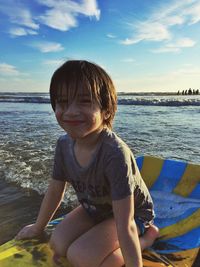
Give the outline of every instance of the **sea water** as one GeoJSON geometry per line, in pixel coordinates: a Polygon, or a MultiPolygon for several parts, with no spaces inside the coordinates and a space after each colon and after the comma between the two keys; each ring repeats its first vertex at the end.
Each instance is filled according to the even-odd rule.
{"type": "MultiPolygon", "coordinates": [[[[12,192],[11,181],[18,185],[18,189],[24,188],[27,196],[33,190],[41,194],[45,193],[52,171],[54,152],[57,140],[64,132],[58,125],[51,107],[48,94],[18,94],[0,93],[0,181],[8,186],[7,193],[0,191],[0,211],[3,218],[2,207],[6,210],[6,204],[2,201],[12,192]]],[[[200,95],[184,96],[180,95],[138,94],[119,94],[118,109],[114,122],[114,131],[129,145],[136,157],[140,155],[151,155],[164,158],[180,159],[182,160],[200,164],[200,95]]],[[[65,200],[66,205],[70,205],[76,200],[72,189],[66,193],[65,200]]],[[[12,200],[17,201],[16,193],[12,200]]],[[[29,201],[31,197],[35,199],[31,194],[29,201]]]]}

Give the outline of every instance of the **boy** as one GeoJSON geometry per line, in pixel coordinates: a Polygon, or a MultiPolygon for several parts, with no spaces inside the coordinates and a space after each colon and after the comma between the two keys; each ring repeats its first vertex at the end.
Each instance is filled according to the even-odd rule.
{"type": "Polygon", "coordinates": [[[112,124],[117,107],[117,98],[115,88],[109,75],[98,65],[85,61],[74,60],[65,62],[53,75],[50,86],[50,95],[52,107],[59,125],[68,133],[58,139],[56,150],[54,164],[53,178],[44,197],[36,223],[25,227],[18,233],[17,239],[31,238],[40,235],[61,203],[67,182],[72,184],[76,192],[80,205],[72,211],[66,215],[65,219],[59,224],[53,233],[50,242],[56,259],[61,256],[66,256],[71,264],[75,267],[120,267],[124,264],[128,267],[142,267],[142,250],[152,245],[159,233],[157,227],[153,225],[154,214],[152,200],[148,190],[141,177],[133,155],[128,147],[112,130],[112,124]]]}

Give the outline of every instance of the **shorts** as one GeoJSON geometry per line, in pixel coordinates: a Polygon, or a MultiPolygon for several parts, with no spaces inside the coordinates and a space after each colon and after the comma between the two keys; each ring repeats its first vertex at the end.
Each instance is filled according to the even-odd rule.
{"type": "Polygon", "coordinates": [[[150,225],[150,223],[148,222],[144,222],[140,219],[139,218],[135,218],[135,222],[140,232],[139,236],[143,236],[148,229],[150,225]]]}
{"type": "MultiPolygon", "coordinates": [[[[90,206],[80,202],[82,206],[86,212],[93,221],[96,224],[100,223],[105,220],[109,218],[114,218],[114,216],[112,211],[111,209],[108,213],[98,212],[97,214],[96,210],[91,208],[91,204],[90,206]]],[[[140,233],[140,236],[144,235],[147,230],[152,222],[144,221],[138,217],[137,217],[133,219],[135,219],[136,224],[139,229],[140,233]]]]}

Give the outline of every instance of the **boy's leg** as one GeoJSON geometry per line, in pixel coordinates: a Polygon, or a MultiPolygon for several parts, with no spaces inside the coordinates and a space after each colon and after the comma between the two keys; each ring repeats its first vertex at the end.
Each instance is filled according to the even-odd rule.
{"type": "MultiPolygon", "coordinates": [[[[142,252],[144,249],[149,247],[154,243],[155,239],[159,236],[159,232],[158,228],[154,225],[150,225],[148,229],[144,234],[144,235],[139,238],[141,248],[142,252]]],[[[122,260],[123,258],[122,253],[120,248],[116,249],[114,252],[107,256],[99,267],[104,267],[117,266],[124,267],[124,260],[123,263],[122,260]],[[118,261],[121,265],[114,265],[117,264],[118,261]]],[[[138,233],[140,236],[140,228],[138,228],[138,233]]]]}
{"type": "MultiPolygon", "coordinates": [[[[87,232],[74,241],[68,249],[67,253],[67,257],[69,261],[73,267],[97,267],[101,266],[106,258],[115,251],[119,248],[119,245],[117,233],[116,226],[114,218],[110,218],[96,225],[87,232]]],[[[120,254],[120,258],[116,258],[114,263],[112,259],[112,264],[108,267],[121,267],[124,263],[123,258],[120,254]]]]}
{"type": "Polygon", "coordinates": [[[79,206],[73,210],[69,213],[66,216],[61,223],[59,223],[55,230],[53,232],[50,241],[50,245],[52,249],[53,249],[56,256],[66,256],[67,250],[73,241],[86,232],[95,225],[91,218],[88,215],[82,206],[79,206]]]}
{"type": "Polygon", "coordinates": [[[159,229],[154,225],[150,225],[146,232],[141,236],[140,237],[140,242],[141,250],[143,251],[144,249],[149,247],[154,243],[155,239],[159,237],[159,229]]]}
{"type": "MultiPolygon", "coordinates": [[[[121,267],[124,265],[124,261],[119,244],[116,225],[113,217],[104,221],[92,228],[87,232],[74,241],[69,248],[67,254],[68,259],[74,267],[121,267]]],[[[156,237],[158,236],[157,231],[158,230],[154,231],[154,226],[150,226],[150,229],[139,239],[142,243],[142,249],[146,248],[145,245],[152,244],[156,237]],[[148,238],[152,238],[151,240],[148,238]]]]}
{"type": "Polygon", "coordinates": [[[144,222],[139,219],[140,218],[135,218],[135,220],[137,227],[139,237],[141,249],[142,251],[146,248],[150,247],[154,242],[157,237],[158,239],[159,233],[159,229],[153,224],[148,224],[147,229],[145,226],[144,222]]]}

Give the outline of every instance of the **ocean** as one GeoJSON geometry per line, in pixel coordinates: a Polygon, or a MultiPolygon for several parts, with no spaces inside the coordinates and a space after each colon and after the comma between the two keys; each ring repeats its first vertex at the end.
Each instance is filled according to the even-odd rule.
{"type": "MultiPolygon", "coordinates": [[[[0,93],[0,209],[1,219],[0,226],[1,230],[0,239],[0,244],[12,238],[22,226],[35,220],[42,197],[47,187],[49,179],[51,178],[55,145],[58,137],[65,132],[58,126],[50,104],[48,94],[44,93],[0,93]]],[[[130,146],[136,157],[142,155],[152,155],[164,158],[180,159],[186,161],[200,164],[200,95],[194,95],[158,94],[153,93],[145,94],[130,94],[120,93],[118,99],[118,110],[114,122],[114,131],[130,146]]],[[[59,212],[67,211],[75,202],[75,197],[72,189],[70,187],[65,196],[65,203],[59,212]]]]}

